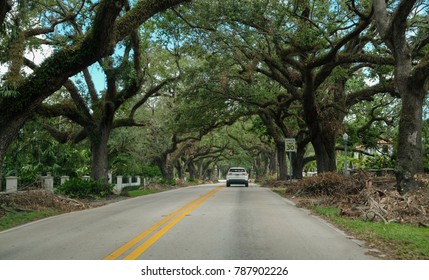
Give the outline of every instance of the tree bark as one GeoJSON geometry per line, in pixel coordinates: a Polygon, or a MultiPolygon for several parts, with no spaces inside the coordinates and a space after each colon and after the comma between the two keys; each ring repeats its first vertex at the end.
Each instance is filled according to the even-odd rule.
{"type": "Polygon", "coordinates": [[[178,174],[178,178],[182,180],[183,178],[184,180],[183,168],[182,164],[180,159],[179,159],[176,164],[177,174],[178,174]]]}
{"type": "Polygon", "coordinates": [[[317,173],[336,171],[335,137],[336,135],[327,129],[324,128],[325,125],[320,115],[316,104],[314,90],[315,92],[312,70],[307,70],[304,76],[306,85],[303,96],[303,104],[304,118],[309,130],[311,142],[315,152],[317,168],[317,173]]]}
{"type": "Polygon", "coordinates": [[[188,170],[189,174],[190,180],[194,180],[195,178],[195,172],[196,174],[195,167],[193,161],[189,161],[187,165],[188,170]]]}
{"type": "Polygon", "coordinates": [[[303,149],[298,146],[297,152],[292,154],[292,175],[294,179],[302,179],[303,175],[302,176],[304,165],[304,161],[305,149],[303,149]]]}
{"type": "Polygon", "coordinates": [[[281,142],[276,142],[277,156],[279,170],[278,177],[279,180],[287,180],[288,176],[288,171],[287,164],[286,160],[287,160],[285,148],[285,144],[282,140],[281,142]]]}
{"type": "Polygon", "coordinates": [[[88,134],[92,136],[89,137],[91,148],[91,179],[105,183],[109,182],[108,181],[108,142],[111,129],[107,126],[100,129],[96,132],[91,132],[88,134]]]}
{"type": "Polygon", "coordinates": [[[162,175],[164,179],[169,180],[173,180],[174,178],[174,167],[169,164],[168,155],[169,154],[159,157],[156,161],[157,163],[162,175]]]}
{"type": "MultiPolygon", "coordinates": [[[[425,93],[422,87],[417,88],[413,88],[413,85],[409,85],[408,87],[401,90],[402,96],[402,104],[400,116],[398,138],[398,145],[396,170],[397,188],[400,193],[405,193],[418,186],[419,184],[415,181],[414,176],[415,174],[423,172],[422,132],[422,110],[424,101],[425,93]]],[[[404,81],[402,82],[398,80],[398,84],[406,85],[410,82],[404,81]]]]}

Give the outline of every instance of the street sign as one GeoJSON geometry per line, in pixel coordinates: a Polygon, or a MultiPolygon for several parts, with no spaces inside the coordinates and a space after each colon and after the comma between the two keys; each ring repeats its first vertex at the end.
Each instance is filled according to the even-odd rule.
{"type": "Polygon", "coordinates": [[[288,152],[296,152],[296,140],[293,138],[285,138],[285,151],[288,152]]]}

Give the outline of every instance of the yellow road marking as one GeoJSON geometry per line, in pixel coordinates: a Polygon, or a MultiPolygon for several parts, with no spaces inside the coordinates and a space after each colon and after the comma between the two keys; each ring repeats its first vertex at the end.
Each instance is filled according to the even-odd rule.
{"type": "Polygon", "coordinates": [[[170,223],[163,228],[157,233],[142,244],[136,249],[128,255],[125,259],[134,259],[141,255],[145,251],[154,243],[176,224],[188,214],[207,200],[217,192],[224,187],[221,186],[194,200],[172,213],[149,228],[120,247],[116,250],[105,257],[104,260],[113,260],[118,258],[137,244],[142,240],[148,236],[153,232],[179,214],[183,211],[185,211],[179,216],[170,223]]]}

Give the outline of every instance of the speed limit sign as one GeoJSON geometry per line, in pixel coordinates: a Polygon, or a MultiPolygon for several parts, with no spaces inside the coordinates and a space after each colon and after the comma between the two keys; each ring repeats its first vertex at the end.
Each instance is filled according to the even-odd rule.
{"type": "Polygon", "coordinates": [[[296,152],[296,140],[293,138],[286,138],[285,141],[285,151],[288,152],[296,152]]]}

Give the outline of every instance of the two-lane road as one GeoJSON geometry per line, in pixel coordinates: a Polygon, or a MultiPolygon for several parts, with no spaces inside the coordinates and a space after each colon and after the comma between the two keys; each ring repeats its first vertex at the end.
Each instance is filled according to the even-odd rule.
{"type": "Polygon", "coordinates": [[[0,233],[0,259],[39,259],[60,260],[77,259],[86,260],[109,259],[164,259],[173,260],[210,259],[214,260],[249,259],[295,259],[299,260],[322,259],[374,259],[365,254],[367,250],[356,241],[350,239],[334,227],[302,210],[295,207],[287,201],[269,190],[256,186],[227,188],[219,184],[189,187],[126,200],[101,207],[52,217],[6,231],[0,233]]]}

